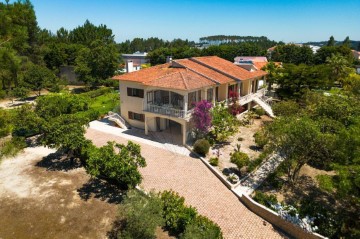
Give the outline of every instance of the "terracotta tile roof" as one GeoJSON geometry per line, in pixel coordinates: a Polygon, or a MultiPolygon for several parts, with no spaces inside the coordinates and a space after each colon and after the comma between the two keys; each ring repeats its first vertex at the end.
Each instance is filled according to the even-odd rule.
{"type": "Polygon", "coordinates": [[[176,68],[172,68],[170,63],[166,63],[166,64],[159,65],[143,69],[129,73],[128,73],[121,75],[117,75],[112,78],[113,79],[126,81],[130,81],[137,82],[145,84],[147,82],[158,79],[158,78],[163,77],[170,74],[173,74],[182,70],[184,69],[176,68]]]}
{"type": "Polygon", "coordinates": [[[190,58],[190,60],[192,60],[196,62],[204,65],[208,67],[221,73],[234,78],[238,80],[246,80],[251,79],[256,77],[265,76],[267,73],[264,71],[260,70],[251,72],[240,67],[236,65],[231,62],[216,56],[208,56],[206,57],[198,57],[190,58]]]}
{"type": "Polygon", "coordinates": [[[216,83],[196,73],[186,69],[183,70],[185,71],[182,71],[169,75],[160,78],[147,83],[146,85],[151,86],[163,88],[168,88],[182,90],[190,90],[202,88],[204,87],[216,85],[216,83]]]}
{"type": "Polygon", "coordinates": [[[211,80],[215,81],[217,83],[222,84],[235,81],[234,80],[234,79],[218,72],[211,69],[195,62],[190,59],[182,59],[172,61],[184,67],[188,68],[188,69],[201,75],[206,77],[211,80]]]}
{"type": "Polygon", "coordinates": [[[218,84],[222,84],[241,80],[245,80],[266,75],[267,73],[260,70],[252,72],[246,70],[240,67],[235,65],[231,62],[215,56],[209,57],[199,57],[187,59],[175,60],[171,63],[164,64],[121,75],[114,76],[113,79],[127,81],[137,82],[149,86],[182,90],[188,90],[197,89],[218,84]]]}

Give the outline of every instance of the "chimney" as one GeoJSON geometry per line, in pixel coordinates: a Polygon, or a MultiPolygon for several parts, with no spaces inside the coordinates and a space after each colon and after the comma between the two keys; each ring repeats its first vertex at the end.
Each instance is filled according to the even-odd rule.
{"type": "Polygon", "coordinates": [[[172,61],[172,56],[167,56],[166,59],[166,63],[171,63],[172,61]]]}
{"type": "Polygon", "coordinates": [[[134,62],[130,60],[126,62],[126,72],[129,73],[134,71],[133,63],[134,62]]]}

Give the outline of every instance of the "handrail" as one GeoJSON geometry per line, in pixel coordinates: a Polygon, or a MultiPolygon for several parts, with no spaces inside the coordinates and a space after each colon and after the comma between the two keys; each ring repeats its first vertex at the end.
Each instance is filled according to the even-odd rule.
{"type": "Polygon", "coordinates": [[[167,106],[160,106],[152,104],[147,104],[146,107],[146,111],[159,114],[172,116],[173,117],[181,118],[185,118],[190,111],[187,111],[167,106]]]}
{"type": "Polygon", "coordinates": [[[118,114],[110,111],[109,114],[109,119],[112,118],[118,120],[125,126],[126,126],[126,123],[124,119],[118,114]]]}

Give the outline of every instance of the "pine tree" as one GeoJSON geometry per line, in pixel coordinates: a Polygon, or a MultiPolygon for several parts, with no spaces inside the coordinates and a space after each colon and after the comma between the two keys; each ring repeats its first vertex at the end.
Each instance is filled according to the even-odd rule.
{"type": "Polygon", "coordinates": [[[327,46],[335,46],[335,41],[333,36],[331,36],[327,44],[327,46]]]}
{"type": "Polygon", "coordinates": [[[342,45],[346,47],[350,48],[351,44],[349,37],[348,35],[343,42],[343,44],[342,45]]]}

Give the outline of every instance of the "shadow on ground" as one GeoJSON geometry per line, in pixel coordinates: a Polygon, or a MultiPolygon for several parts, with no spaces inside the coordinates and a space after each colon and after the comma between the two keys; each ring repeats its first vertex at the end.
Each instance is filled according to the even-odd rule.
{"type": "Polygon", "coordinates": [[[37,162],[35,166],[45,168],[50,171],[67,171],[72,170],[78,168],[82,166],[80,160],[76,159],[71,159],[69,158],[61,152],[57,150],[57,152],[49,154],[48,156],[44,157],[41,161],[37,162]]]}
{"type": "Polygon", "coordinates": [[[106,181],[95,178],[92,178],[80,188],[77,191],[82,199],[86,201],[90,199],[91,198],[96,198],[109,203],[115,204],[119,204],[123,200],[123,196],[126,195],[126,191],[120,189],[115,186],[108,183],[106,181]]]}

